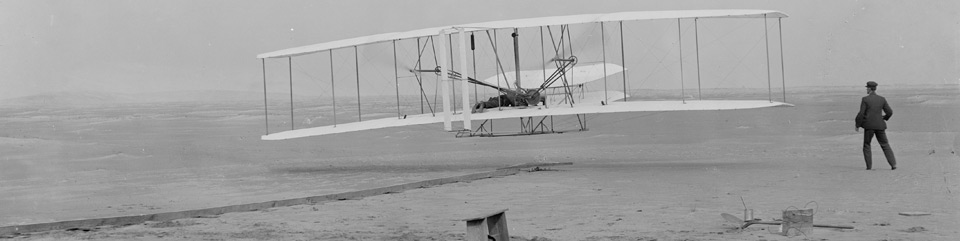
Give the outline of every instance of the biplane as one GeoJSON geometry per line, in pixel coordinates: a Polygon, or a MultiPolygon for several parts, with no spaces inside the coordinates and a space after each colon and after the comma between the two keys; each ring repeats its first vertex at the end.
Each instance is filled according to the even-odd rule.
{"type": "MultiPolygon", "coordinates": [[[[291,130],[270,133],[268,124],[263,140],[279,140],[392,127],[442,123],[445,131],[457,132],[457,136],[499,136],[490,129],[493,120],[517,118],[521,120],[521,130],[510,134],[559,133],[546,123],[548,116],[576,116],[580,130],[586,130],[586,114],[629,112],[724,110],[787,106],[785,87],[783,102],[774,101],[770,84],[769,46],[767,49],[767,74],[768,100],[689,99],[683,92],[683,41],[676,41],[680,51],[680,98],[676,100],[629,100],[623,35],[624,21],[665,20],[676,19],[677,38],[681,38],[680,32],[681,20],[692,20],[695,29],[700,19],[734,18],[763,18],[765,39],[767,35],[767,19],[780,19],[788,16],[782,12],[767,10],[682,10],[678,11],[647,11],[543,17],[454,25],[358,37],[281,50],[257,55],[264,63],[264,112],[267,116],[267,71],[265,60],[275,58],[285,58],[292,67],[293,57],[329,54],[332,86],[334,81],[334,50],[353,50],[355,57],[358,119],[353,122],[338,123],[335,112],[337,107],[335,93],[333,99],[334,121],[328,125],[297,129],[293,125],[293,73],[290,73],[291,109],[291,130]],[[357,48],[375,44],[392,44],[397,112],[395,117],[364,120],[360,105],[360,58],[357,48]],[[602,57],[586,60],[579,56],[572,45],[586,45],[573,36],[570,26],[578,24],[599,26],[599,33],[584,37],[601,37],[601,41],[591,44],[599,45],[602,57]],[[400,99],[400,72],[412,75],[420,86],[413,88],[421,102],[421,113],[402,113],[400,99]],[[429,102],[429,113],[423,110],[423,102],[427,94],[422,87],[428,76],[434,76],[439,84],[442,112],[437,113],[429,102]],[[398,71],[397,42],[416,40],[416,59],[405,60],[413,63],[403,71],[398,71]],[[607,57],[607,38],[620,37],[620,63],[607,57]],[[540,52],[539,64],[532,67],[521,67],[521,52],[540,52]],[[468,48],[472,53],[483,47],[493,53],[487,61],[468,60],[468,48]],[[477,77],[478,63],[494,70],[481,79],[477,77]],[[603,80],[603,90],[588,92],[586,86],[603,80]],[[456,112],[456,91],[450,89],[458,83],[460,87],[460,111],[456,112]],[[477,87],[493,91],[492,96],[478,96],[477,87]],[[604,25],[619,25],[620,34],[605,30],[604,25]],[[613,84],[612,90],[607,83],[608,78],[622,79],[623,85],[613,84]],[[521,44],[521,39],[527,36],[540,44],[521,44]],[[496,35],[498,30],[510,32],[508,37],[496,35]],[[462,127],[454,129],[453,122],[462,122],[462,127]],[[423,56],[428,49],[433,51],[433,56],[423,56]],[[473,121],[481,122],[477,128],[473,128],[473,121]],[[503,39],[507,39],[513,44],[503,44],[503,39]]],[[[699,74],[699,39],[697,39],[697,70],[699,74]]],[[[780,53],[782,67],[782,33],[780,53]]],[[[785,86],[781,69],[781,80],[785,86]]]]}

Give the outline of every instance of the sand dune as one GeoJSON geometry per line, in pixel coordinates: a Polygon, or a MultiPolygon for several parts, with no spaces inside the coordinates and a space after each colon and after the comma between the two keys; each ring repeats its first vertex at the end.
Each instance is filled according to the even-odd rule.
{"type": "MultiPolygon", "coordinates": [[[[71,111],[42,109],[19,116],[0,117],[6,128],[0,131],[0,149],[20,152],[13,158],[0,159],[5,165],[0,183],[0,226],[18,224],[184,210],[351,191],[470,173],[531,161],[574,162],[574,165],[500,178],[426,188],[362,199],[275,208],[260,211],[121,227],[103,227],[90,231],[57,231],[28,235],[26,239],[164,240],[168,239],[397,240],[462,240],[465,224],[454,220],[477,210],[508,208],[509,231],[519,241],[542,237],[554,240],[792,240],[796,239],[839,240],[953,240],[960,237],[954,227],[960,226],[960,144],[960,93],[934,88],[887,89],[884,93],[896,112],[887,130],[899,161],[899,169],[891,172],[877,146],[874,155],[874,171],[865,171],[860,149],[861,134],[853,132],[853,120],[861,94],[826,88],[804,88],[788,96],[797,107],[731,111],[635,113],[589,116],[590,131],[560,134],[501,138],[456,138],[434,126],[415,126],[278,142],[259,142],[265,123],[254,115],[262,106],[198,103],[202,107],[143,105],[132,108],[90,108],[71,111]],[[742,215],[741,197],[764,221],[780,217],[782,209],[817,202],[816,223],[855,226],[853,230],[818,229],[806,237],[789,238],[770,233],[769,226],[753,226],[741,232],[724,222],[719,213],[742,215]],[[100,120],[149,112],[147,117],[91,124],[100,120]],[[933,215],[913,217],[897,215],[905,211],[929,212],[933,215]],[[42,121],[19,121],[32,115],[50,116],[42,121]],[[21,144],[43,149],[18,149],[21,144]]],[[[290,126],[271,121],[271,128],[284,129],[290,126]]],[[[497,128],[507,128],[516,122],[497,122],[497,128]]]]}

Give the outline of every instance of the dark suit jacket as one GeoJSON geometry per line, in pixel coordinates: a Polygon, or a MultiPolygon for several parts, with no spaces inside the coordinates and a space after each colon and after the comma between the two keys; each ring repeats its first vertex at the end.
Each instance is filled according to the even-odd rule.
{"type": "Polygon", "coordinates": [[[861,103],[860,110],[856,118],[856,127],[861,127],[865,129],[885,130],[887,127],[885,121],[889,119],[892,115],[892,111],[884,97],[874,94],[870,94],[870,95],[863,97],[861,103]]]}

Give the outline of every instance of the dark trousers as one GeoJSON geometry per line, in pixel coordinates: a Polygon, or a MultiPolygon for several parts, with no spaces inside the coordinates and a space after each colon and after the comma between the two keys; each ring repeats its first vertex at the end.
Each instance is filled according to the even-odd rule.
{"type": "Polygon", "coordinates": [[[874,136],[875,135],[883,151],[888,163],[892,167],[896,167],[896,162],[894,154],[892,149],[889,144],[884,130],[864,129],[863,149],[863,153],[866,165],[868,169],[872,168],[872,163],[871,142],[874,136]]]}

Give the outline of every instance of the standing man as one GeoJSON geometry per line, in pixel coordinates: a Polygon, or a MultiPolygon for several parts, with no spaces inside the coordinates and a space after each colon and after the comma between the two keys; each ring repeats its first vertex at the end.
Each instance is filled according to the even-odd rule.
{"type": "Polygon", "coordinates": [[[884,97],[877,95],[876,92],[877,83],[873,81],[868,81],[866,85],[868,95],[862,98],[860,109],[855,121],[856,125],[855,131],[859,132],[859,128],[864,128],[863,153],[866,165],[866,170],[872,170],[871,141],[875,135],[892,170],[896,170],[896,161],[892,150],[889,144],[885,131],[887,127],[885,122],[892,116],[892,111],[884,97]]]}

